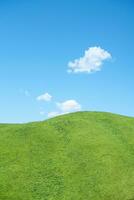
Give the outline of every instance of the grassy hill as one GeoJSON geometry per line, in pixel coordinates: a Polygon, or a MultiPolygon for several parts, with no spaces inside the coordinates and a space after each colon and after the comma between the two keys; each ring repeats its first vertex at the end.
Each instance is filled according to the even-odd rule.
{"type": "Polygon", "coordinates": [[[131,118],[107,113],[87,112],[80,112],[54,118],[43,122],[39,122],[24,124],[0,124],[0,200],[134,200],[134,118],[131,118]]]}

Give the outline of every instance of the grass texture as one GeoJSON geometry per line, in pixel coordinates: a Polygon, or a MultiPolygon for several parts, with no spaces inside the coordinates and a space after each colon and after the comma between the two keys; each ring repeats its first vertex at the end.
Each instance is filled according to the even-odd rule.
{"type": "Polygon", "coordinates": [[[127,117],[108,113],[90,112],[79,112],[57,117],[41,122],[36,122],[24,124],[0,124],[0,200],[134,200],[134,118],[127,117]]]}

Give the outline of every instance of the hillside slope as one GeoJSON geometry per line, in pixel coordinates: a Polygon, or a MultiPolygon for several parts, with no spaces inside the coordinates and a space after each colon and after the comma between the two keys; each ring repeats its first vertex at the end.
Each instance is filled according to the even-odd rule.
{"type": "Polygon", "coordinates": [[[0,200],[134,200],[134,118],[125,117],[108,113],[86,112],[79,112],[54,118],[43,122],[37,122],[33,123],[12,125],[4,124],[0,124],[0,200]]]}

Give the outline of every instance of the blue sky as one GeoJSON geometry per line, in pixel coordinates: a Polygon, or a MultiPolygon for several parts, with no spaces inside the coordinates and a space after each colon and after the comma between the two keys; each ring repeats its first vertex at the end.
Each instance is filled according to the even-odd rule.
{"type": "Polygon", "coordinates": [[[134,29],[134,2],[131,0],[78,0],[80,1],[72,0],[65,1],[61,0],[26,0],[20,1],[16,0],[0,0],[0,122],[25,122],[46,119],[49,114],[60,114],[77,110],[104,111],[117,113],[125,115],[134,116],[134,47],[133,43],[134,29]],[[85,62],[80,65],[79,61],[80,57],[84,59],[84,53],[87,49],[90,58],[92,54],[91,48],[99,48],[112,56],[103,60],[99,54],[98,60],[102,63],[98,66],[100,71],[93,70],[93,72],[87,70],[76,73],[73,72],[67,73],[69,61],[74,65],[75,69],[79,69],[84,66],[88,68],[92,65],[95,69],[94,57],[88,60],[90,63],[85,62]],[[47,93],[52,97],[48,100],[45,99],[39,100],[38,97],[47,93]],[[77,63],[75,63],[74,59],[77,59],[77,63]]]}

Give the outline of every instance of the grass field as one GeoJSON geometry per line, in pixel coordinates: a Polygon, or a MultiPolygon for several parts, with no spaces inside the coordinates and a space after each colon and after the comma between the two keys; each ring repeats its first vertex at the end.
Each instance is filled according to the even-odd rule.
{"type": "Polygon", "coordinates": [[[0,200],[134,200],[134,118],[125,117],[108,113],[86,112],[80,112],[61,116],[46,121],[23,124],[0,124],[0,200]]]}

